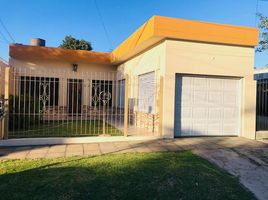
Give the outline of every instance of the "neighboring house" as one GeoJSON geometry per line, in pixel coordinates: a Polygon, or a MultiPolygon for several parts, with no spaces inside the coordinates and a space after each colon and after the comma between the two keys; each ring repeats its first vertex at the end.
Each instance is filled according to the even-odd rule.
{"type": "MultiPolygon", "coordinates": [[[[8,63],[0,58],[0,85],[4,85],[4,81],[3,81],[5,78],[5,73],[3,69],[7,67],[8,67],[8,63]]],[[[4,87],[0,87],[0,98],[3,94],[4,96],[4,87]]]]}
{"type": "Polygon", "coordinates": [[[254,80],[265,80],[267,79],[268,81],[268,67],[257,67],[259,68],[255,68],[254,71],[254,80]]]}
{"type": "MultiPolygon", "coordinates": [[[[181,136],[198,136],[207,135],[214,136],[235,135],[250,138],[255,138],[255,128],[256,84],[253,78],[254,48],[258,43],[258,30],[254,28],[204,22],[157,16],[150,19],[123,42],[111,53],[93,52],[77,50],[70,50],[40,46],[14,44],[10,45],[10,66],[25,72],[21,75],[21,83],[25,82],[21,89],[30,87],[29,91],[35,90],[30,84],[31,76],[37,81],[45,80],[51,83],[50,88],[54,96],[48,106],[62,106],[63,112],[74,112],[79,113],[90,112],[91,107],[103,105],[96,105],[91,101],[94,96],[94,85],[102,81],[103,89],[111,94],[110,107],[116,110],[124,107],[126,86],[125,82],[127,76],[128,84],[128,104],[135,119],[142,121],[145,115],[150,131],[157,129],[161,137],[170,138],[181,136]],[[73,100],[73,95],[78,100],[73,100]]],[[[57,115],[58,119],[61,115],[57,115]]]]}

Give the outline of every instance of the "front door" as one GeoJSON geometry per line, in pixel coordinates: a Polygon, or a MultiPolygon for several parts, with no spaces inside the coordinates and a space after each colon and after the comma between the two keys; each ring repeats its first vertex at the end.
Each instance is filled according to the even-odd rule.
{"type": "Polygon", "coordinates": [[[82,110],[82,84],[84,82],[80,79],[68,79],[67,96],[68,94],[68,111],[70,115],[80,115],[82,110]]]}

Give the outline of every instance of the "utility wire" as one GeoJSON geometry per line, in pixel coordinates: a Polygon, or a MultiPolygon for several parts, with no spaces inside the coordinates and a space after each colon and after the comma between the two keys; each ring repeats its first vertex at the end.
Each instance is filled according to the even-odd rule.
{"type": "Polygon", "coordinates": [[[0,30],[0,34],[6,43],[9,44],[10,42],[0,30]]]}
{"type": "Polygon", "coordinates": [[[109,48],[112,49],[112,46],[110,38],[104,22],[103,19],[103,17],[102,16],[96,0],[94,0],[94,3],[98,13],[99,17],[100,20],[104,31],[106,37],[109,44],[109,48]]]}
{"type": "Polygon", "coordinates": [[[15,41],[11,34],[8,30],[7,27],[6,27],[0,17],[0,22],[3,27],[13,42],[15,43],[15,41]]]}
{"type": "Polygon", "coordinates": [[[256,0],[256,6],[255,19],[255,27],[257,27],[257,16],[258,12],[259,0],[256,0]]]}
{"type": "Polygon", "coordinates": [[[1,61],[8,65],[8,61],[6,60],[2,57],[0,57],[0,61],[1,61]]]}

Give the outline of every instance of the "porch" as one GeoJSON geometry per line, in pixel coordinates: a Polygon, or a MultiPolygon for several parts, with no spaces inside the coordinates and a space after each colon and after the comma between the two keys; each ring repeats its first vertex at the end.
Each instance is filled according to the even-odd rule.
{"type": "Polygon", "coordinates": [[[2,109],[6,115],[1,122],[7,121],[8,131],[1,129],[1,138],[36,138],[59,137],[76,137],[99,136],[160,136],[160,132],[159,109],[157,105],[159,95],[159,85],[156,80],[151,89],[152,95],[148,98],[142,98],[138,91],[139,85],[137,81],[138,77],[131,77],[118,72],[84,73],[49,70],[44,71],[37,69],[33,70],[31,69],[0,67],[6,76],[1,76],[2,99],[6,99],[2,109]]]}

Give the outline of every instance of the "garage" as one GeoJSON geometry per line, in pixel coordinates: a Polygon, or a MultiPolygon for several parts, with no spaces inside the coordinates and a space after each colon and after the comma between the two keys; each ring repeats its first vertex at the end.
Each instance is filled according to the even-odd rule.
{"type": "Polygon", "coordinates": [[[241,85],[241,79],[237,78],[210,76],[183,75],[176,73],[175,102],[175,125],[174,123],[175,136],[216,136],[239,135],[240,131],[241,85]]]}

